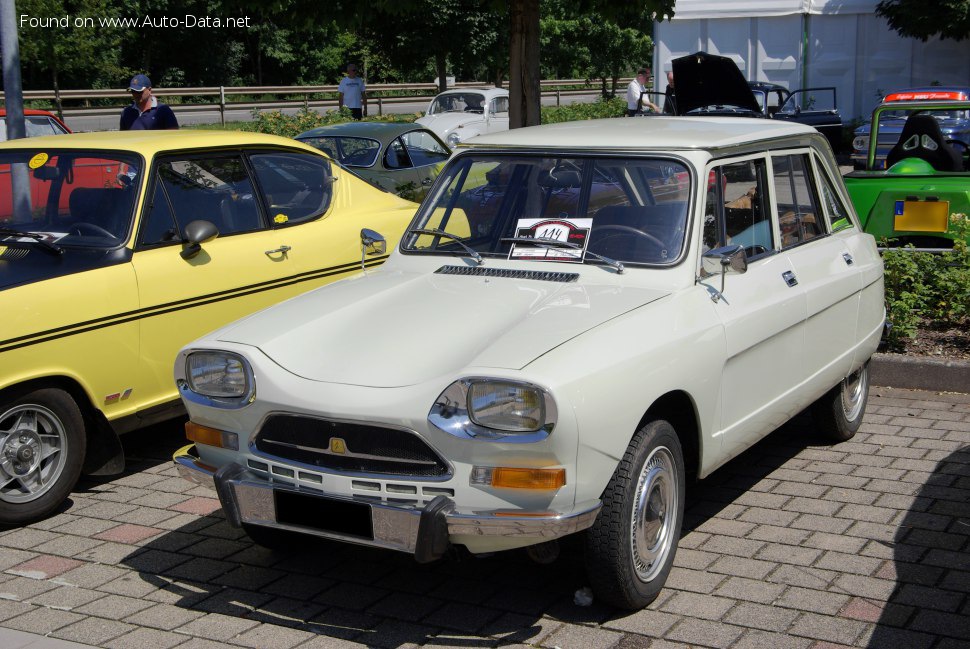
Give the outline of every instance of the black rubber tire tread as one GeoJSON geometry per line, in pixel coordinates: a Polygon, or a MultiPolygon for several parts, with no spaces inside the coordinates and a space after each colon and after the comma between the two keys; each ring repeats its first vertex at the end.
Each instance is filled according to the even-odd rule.
{"type": "MultiPolygon", "coordinates": [[[[864,417],[869,394],[869,381],[867,376],[865,392],[861,409],[857,418],[851,421],[846,418],[843,410],[841,396],[843,380],[812,404],[812,413],[817,429],[828,438],[836,442],[842,442],[852,439],[860,427],[864,417]]],[[[863,369],[868,373],[868,361],[863,369]]]]}
{"type": "Polygon", "coordinates": [[[683,523],[685,491],[685,474],[682,447],[674,429],[667,421],[657,419],[644,424],[634,436],[601,497],[603,505],[594,523],[585,533],[585,559],[588,578],[596,598],[621,609],[638,610],[652,602],[661,592],[674,561],[683,523]],[[675,541],[661,570],[651,582],[645,584],[634,574],[632,549],[629,542],[632,511],[639,474],[647,458],[656,446],[666,446],[673,455],[677,470],[678,507],[676,513],[675,541]]]}
{"type": "Polygon", "coordinates": [[[0,413],[14,406],[25,404],[34,404],[45,407],[61,420],[67,437],[68,449],[67,457],[62,460],[65,464],[59,477],[47,492],[35,500],[24,503],[11,503],[0,501],[0,526],[19,526],[44,518],[60,507],[70,494],[79,479],[85,455],[87,438],[84,421],[80,409],[72,397],[65,391],[54,388],[43,388],[13,398],[0,404],[0,413]]]}

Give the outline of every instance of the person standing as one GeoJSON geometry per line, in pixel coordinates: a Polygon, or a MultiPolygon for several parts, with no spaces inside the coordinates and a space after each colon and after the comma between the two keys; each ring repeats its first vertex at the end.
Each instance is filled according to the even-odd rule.
{"type": "Polygon", "coordinates": [[[354,119],[360,121],[366,108],[367,104],[365,83],[363,79],[357,76],[358,69],[356,65],[352,63],[347,66],[346,71],[347,75],[341,81],[338,87],[338,108],[347,107],[351,112],[354,119]]]}
{"type": "Polygon", "coordinates": [[[151,80],[145,74],[136,74],[131,79],[127,89],[131,94],[133,102],[123,109],[120,119],[120,130],[155,130],[178,129],[179,127],[175,114],[169,106],[159,102],[152,92],[151,80]]]}
{"type": "Polygon", "coordinates": [[[640,68],[637,73],[636,78],[632,80],[628,86],[626,97],[628,108],[628,116],[633,116],[639,114],[645,108],[653,112],[660,112],[659,108],[642,94],[646,91],[646,83],[650,72],[645,68],[640,68]]]}

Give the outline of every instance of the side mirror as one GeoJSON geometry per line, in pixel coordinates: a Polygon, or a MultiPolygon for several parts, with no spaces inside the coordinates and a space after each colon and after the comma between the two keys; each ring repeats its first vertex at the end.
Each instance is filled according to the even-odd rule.
{"type": "Polygon", "coordinates": [[[198,254],[201,250],[201,244],[208,242],[220,235],[218,229],[212,222],[204,220],[195,220],[186,225],[183,232],[185,246],[180,254],[183,259],[189,259],[198,254]]]}
{"type": "Polygon", "coordinates": [[[360,235],[361,237],[362,259],[361,261],[362,271],[365,267],[366,255],[377,255],[385,253],[387,246],[386,239],[379,233],[373,230],[367,228],[363,228],[360,235]]]}
{"type": "Polygon", "coordinates": [[[740,245],[731,245],[717,248],[705,252],[702,257],[702,269],[707,276],[721,275],[721,294],[724,290],[724,277],[728,272],[742,274],[747,271],[747,257],[744,247],[740,245]]]}

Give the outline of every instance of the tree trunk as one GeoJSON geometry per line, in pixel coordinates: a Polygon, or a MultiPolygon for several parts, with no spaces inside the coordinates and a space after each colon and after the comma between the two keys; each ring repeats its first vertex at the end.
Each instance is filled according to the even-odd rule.
{"type": "Polygon", "coordinates": [[[510,5],[510,61],[509,82],[510,104],[510,129],[540,124],[541,95],[539,63],[539,27],[540,23],[539,0],[511,0],[510,5]]]}
{"type": "Polygon", "coordinates": [[[435,62],[439,85],[438,92],[443,92],[447,90],[447,66],[446,57],[444,52],[438,51],[435,55],[435,62]]]}
{"type": "Polygon", "coordinates": [[[606,82],[606,78],[605,77],[601,77],[601,95],[603,99],[607,99],[609,98],[607,92],[606,82]]]}
{"type": "Polygon", "coordinates": [[[59,90],[58,71],[56,65],[52,71],[52,80],[55,97],[55,107],[56,113],[59,119],[64,120],[62,103],[59,90]]]}

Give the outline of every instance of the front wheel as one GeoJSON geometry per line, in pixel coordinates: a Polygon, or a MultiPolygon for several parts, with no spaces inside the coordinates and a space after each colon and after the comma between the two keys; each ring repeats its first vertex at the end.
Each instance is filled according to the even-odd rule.
{"type": "Polygon", "coordinates": [[[863,366],[853,372],[813,404],[813,414],[817,427],[827,436],[836,441],[846,441],[852,438],[858,430],[863,420],[869,392],[869,365],[868,360],[863,366]]]}
{"type": "Polygon", "coordinates": [[[681,531],[684,510],[685,476],[681,444],[672,426],[664,420],[655,420],[644,425],[633,438],[602,496],[603,505],[592,527],[587,530],[585,550],[587,573],[597,598],[620,608],[633,610],[643,608],[658,596],[672,567],[681,531]]]}
{"type": "Polygon", "coordinates": [[[53,512],[67,497],[79,478],[86,448],[86,437],[82,414],[70,394],[58,389],[39,389],[0,404],[0,525],[19,525],[39,519],[53,512]]]}

